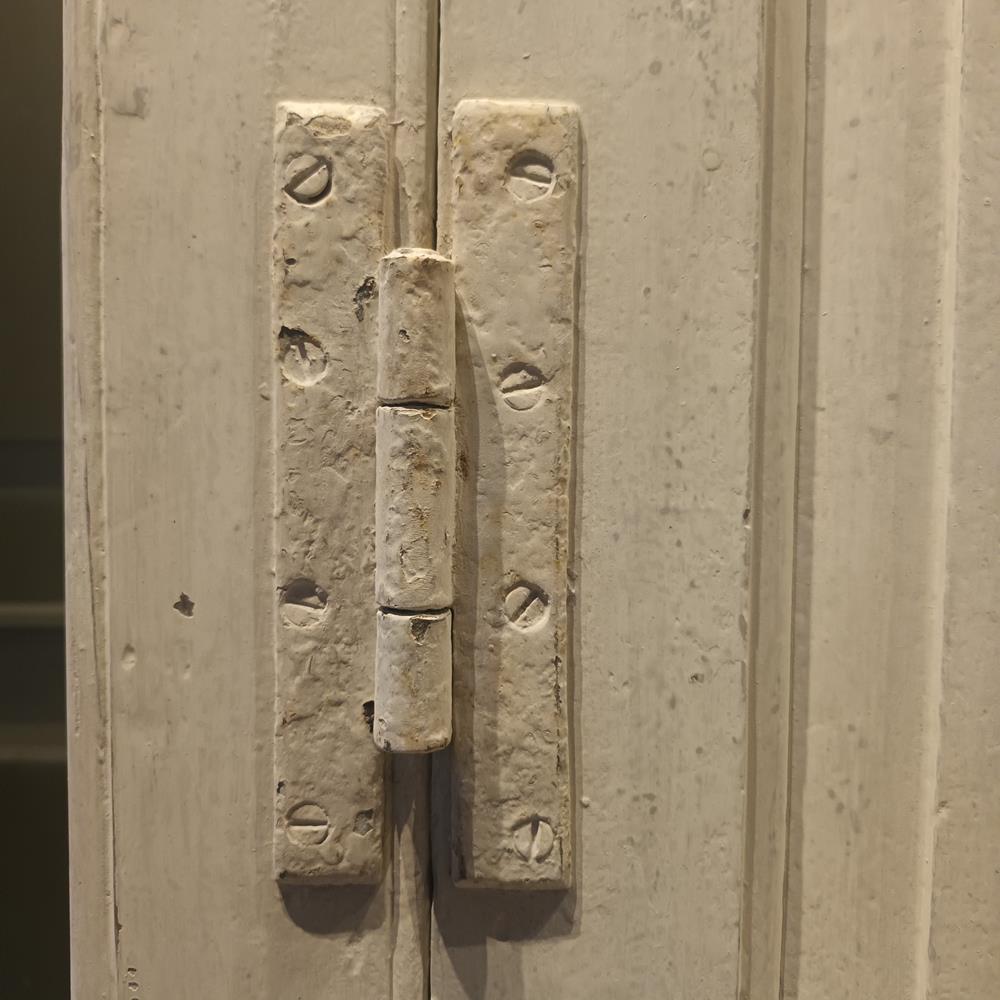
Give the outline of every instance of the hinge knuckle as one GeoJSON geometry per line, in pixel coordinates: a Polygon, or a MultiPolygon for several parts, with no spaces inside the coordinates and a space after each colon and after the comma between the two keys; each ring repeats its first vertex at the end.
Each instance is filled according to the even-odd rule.
{"type": "Polygon", "coordinates": [[[381,404],[415,403],[445,407],[452,405],[455,389],[455,334],[454,273],[451,261],[429,249],[401,249],[384,256],[379,267],[378,360],[377,393],[381,404]]]}
{"type": "Polygon", "coordinates": [[[451,611],[408,614],[380,609],[377,613],[376,662],[376,700],[374,734],[376,744],[386,752],[423,753],[443,748],[450,743],[452,731],[451,693],[452,664],[451,629],[451,611]]]}
{"type": "Polygon", "coordinates": [[[379,267],[378,356],[376,434],[376,594],[378,622],[376,640],[374,740],[383,751],[429,752],[447,745],[451,738],[451,607],[453,599],[452,562],[455,510],[455,430],[452,404],[455,388],[455,328],[453,267],[451,261],[428,249],[397,250],[383,258],[379,267]]]}
{"type": "Polygon", "coordinates": [[[454,511],[454,422],[452,409],[380,406],[376,415],[376,597],[378,605],[395,610],[418,611],[445,609],[452,605],[452,546],[454,511]]]}

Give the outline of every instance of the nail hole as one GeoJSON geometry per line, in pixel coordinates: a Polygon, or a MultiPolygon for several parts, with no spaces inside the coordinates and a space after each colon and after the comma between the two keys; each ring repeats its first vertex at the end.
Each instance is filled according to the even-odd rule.
{"type": "Polygon", "coordinates": [[[409,626],[411,637],[419,643],[423,640],[432,623],[431,619],[419,617],[411,617],[409,626]]]}
{"type": "Polygon", "coordinates": [[[373,830],[374,826],[374,811],[371,809],[358,812],[354,818],[353,827],[354,832],[360,836],[365,836],[373,830]]]}
{"type": "Polygon", "coordinates": [[[373,732],[374,724],[374,719],[375,709],[373,700],[368,700],[363,703],[362,710],[364,721],[370,732],[373,732]]]}
{"type": "Polygon", "coordinates": [[[192,599],[185,593],[181,592],[178,600],[171,606],[183,616],[189,618],[193,617],[194,603],[192,599]]]}
{"type": "Polygon", "coordinates": [[[372,276],[367,276],[358,288],[353,296],[353,300],[355,304],[355,316],[359,322],[364,321],[365,305],[372,300],[376,293],[376,279],[372,276]]]}

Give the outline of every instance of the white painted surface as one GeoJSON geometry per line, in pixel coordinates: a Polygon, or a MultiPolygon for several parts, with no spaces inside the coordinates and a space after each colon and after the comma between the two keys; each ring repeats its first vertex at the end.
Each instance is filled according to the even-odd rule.
{"type": "Polygon", "coordinates": [[[330,8],[317,2],[278,8],[261,0],[161,5],[112,0],[98,5],[71,3],[73,64],[66,113],[70,301],[67,332],[71,486],[70,563],[72,722],[74,957],[77,997],[330,996],[388,998],[393,977],[394,886],[388,878],[377,888],[279,889],[272,874],[274,636],[272,402],[268,397],[273,361],[271,318],[272,146],[275,109],[280,100],[315,99],[392,106],[391,2],[330,8]],[[173,609],[181,590],[195,603],[190,618],[173,609]]]}
{"type": "Polygon", "coordinates": [[[451,888],[443,852],[437,868],[432,969],[434,997],[725,997],[737,992],[746,766],[746,607],[751,407],[760,176],[758,105],[760,8],[756,4],[632,5],[550,2],[522,6],[450,3],[442,11],[440,192],[451,175],[446,131],[458,100],[481,97],[571,102],[579,108],[582,145],[575,511],[576,603],[573,612],[575,883],[570,893],[510,894],[451,888]]]}
{"type": "MultiPolygon", "coordinates": [[[[216,4],[75,0],[67,10],[66,280],[67,535],[75,996],[80,998],[218,996],[499,998],[657,996],[806,1000],[992,1000],[999,972],[996,624],[995,312],[996,12],[986,0],[810,6],[808,26],[791,1],[754,4],[443,3],[438,151],[461,98],[571,101],[579,107],[582,135],[572,678],[576,884],[565,894],[456,889],[449,876],[447,763],[436,763],[434,928],[428,926],[426,761],[393,759],[389,839],[395,860],[379,888],[277,889],[271,873],[274,580],[270,574],[272,531],[270,264],[271,129],[279,100],[334,100],[386,107],[396,140],[396,242],[432,246],[436,9],[407,0],[362,5],[225,0],[216,4]]],[[[528,854],[545,850],[545,832],[529,824],[518,841],[528,854]]],[[[447,192],[451,164],[442,156],[437,186],[447,192]]]]}

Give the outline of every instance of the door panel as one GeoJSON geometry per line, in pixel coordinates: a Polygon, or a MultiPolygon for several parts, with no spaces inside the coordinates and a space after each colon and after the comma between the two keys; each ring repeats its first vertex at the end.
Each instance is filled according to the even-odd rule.
{"type": "MultiPolygon", "coordinates": [[[[576,881],[570,892],[518,892],[452,887],[445,828],[438,830],[435,871],[432,995],[440,1000],[462,997],[732,996],[737,990],[746,768],[747,558],[760,133],[755,89],[759,79],[759,7],[746,4],[654,6],[528,2],[517,6],[450,3],[443,6],[438,190],[443,239],[450,235],[449,127],[456,104],[465,97],[565,101],[578,105],[583,139],[575,476],[574,644],[572,656],[576,881]]],[[[446,777],[435,773],[434,823],[448,815],[446,777]]]]}
{"type": "Polygon", "coordinates": [[[90,569],[94,605],[75,586],[72,649],[82,646],[93,660],[94,683],[76,652],[84,725],[74,741],[77,996],[324,996],[334,983],[342,995],[390,996],[392,975],[393,879],[376,888],[278,889],[270,868],[272,819],[273,629],[270,276],[272,131],[279,100],[318,96],[393,106],[393,3],[330,6],[319,2],[277,6],[262,2],[148,4],[117,0],[95,7],[79,3],[70,29],[81,57],[68,113],[70,190],[99,198],[100,208],[87,218],[69,201],[70,240],[90,266],[94,284],[69,301],[68,336],[77,353],[69,387],[71,487],[87,502],[71,529],[70,580],[90,569]],[[92,801],[98,775],[109,778],[110,801],[100,811],[92,801]],[[82,823],[104,821],[105,857],[82,823]],[[100,247],[89,243],[92,225],[99,225],[100,247]]]}
{"type": "Polygon", "coordinates": [[[927,804],[927,822],[933,826],[933,877],[928,908],[928,996],[935,998],[986,997],[995,991],[1000,972],[1000,800],[996,780],[1000,730],[1000,672],[997,667],[1000,627],[996,611],[1000,596],[996,556],[1000,543],[1000,470],[996,433],[1000,423],[1000,355],[995,334],[1000,297],[994,275],[1000,232],[996,216],[995,168],[1000,158],[1000,69],[996,56],[1000,35],[1000,16],[993,5],[976,0],[952,12],[953,37],[949,170],[955,215],[948,231],[951,282],[945,301],[955,303],[953,327],[944,327],[953,337],[951,412],[948,473],[940,473],[949,480],[940,689],[940,712],[934,788],[927,804]]]}
{"type": "Polygon", "coordinates": [[[939,466],[948,428],[947,346],[940,334],[948,276],[942,248],[948,211],[943,121],[952,84],[946,47],[925,40],[945,36],[952,15],[945,4],[916,1],[892,11],[833,2],[812,9],[801,348],[796,616],[785,986],[791,996],[826,997],[835,980],[855,996],[910,995],[920,981],[925,878],[916,876],[928,849],[927,774],[933,771],[934,691],[940,658],[940,597],[946,481],[939,466]],[[894,69],[904,61],[923,82],[919,87],[894,69]],[[879,885],[880,906],[870,906],[875,885],[879,885]]]}

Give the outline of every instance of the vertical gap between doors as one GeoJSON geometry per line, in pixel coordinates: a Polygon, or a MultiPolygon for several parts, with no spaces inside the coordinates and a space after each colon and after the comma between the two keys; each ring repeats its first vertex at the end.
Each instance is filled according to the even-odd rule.
{"type": "MultiPolygon", "coordinates": [[[[395,0],[394,11],[391,124],[395,173],[393,243],[397,246],[437,248],[438,209],[437,195],[440,71],[440,0],[395,0]]],[[[433,896],[431,860],[431,756],[402,755],[389,758],[389,800],[392,834],[391,885],[392,891],[391,996],[397,1000],[429,1000],[431,985],[431,911],[433,896]]]]}
{"type": "Polygon", "coordinates": [[[763,5],[761,53],[761,119],[760,250],[753,408],[754,429],[750,495],[745,518],[751,533],[749,553],[749,647],[744,892],[740,924],[739,997],[743,1000],[776,1000],[782,995],[788,860],[790,764],[794,638],[798,460],[799,370],[805,206],[809,4],[772,0],[763,5]]]}

